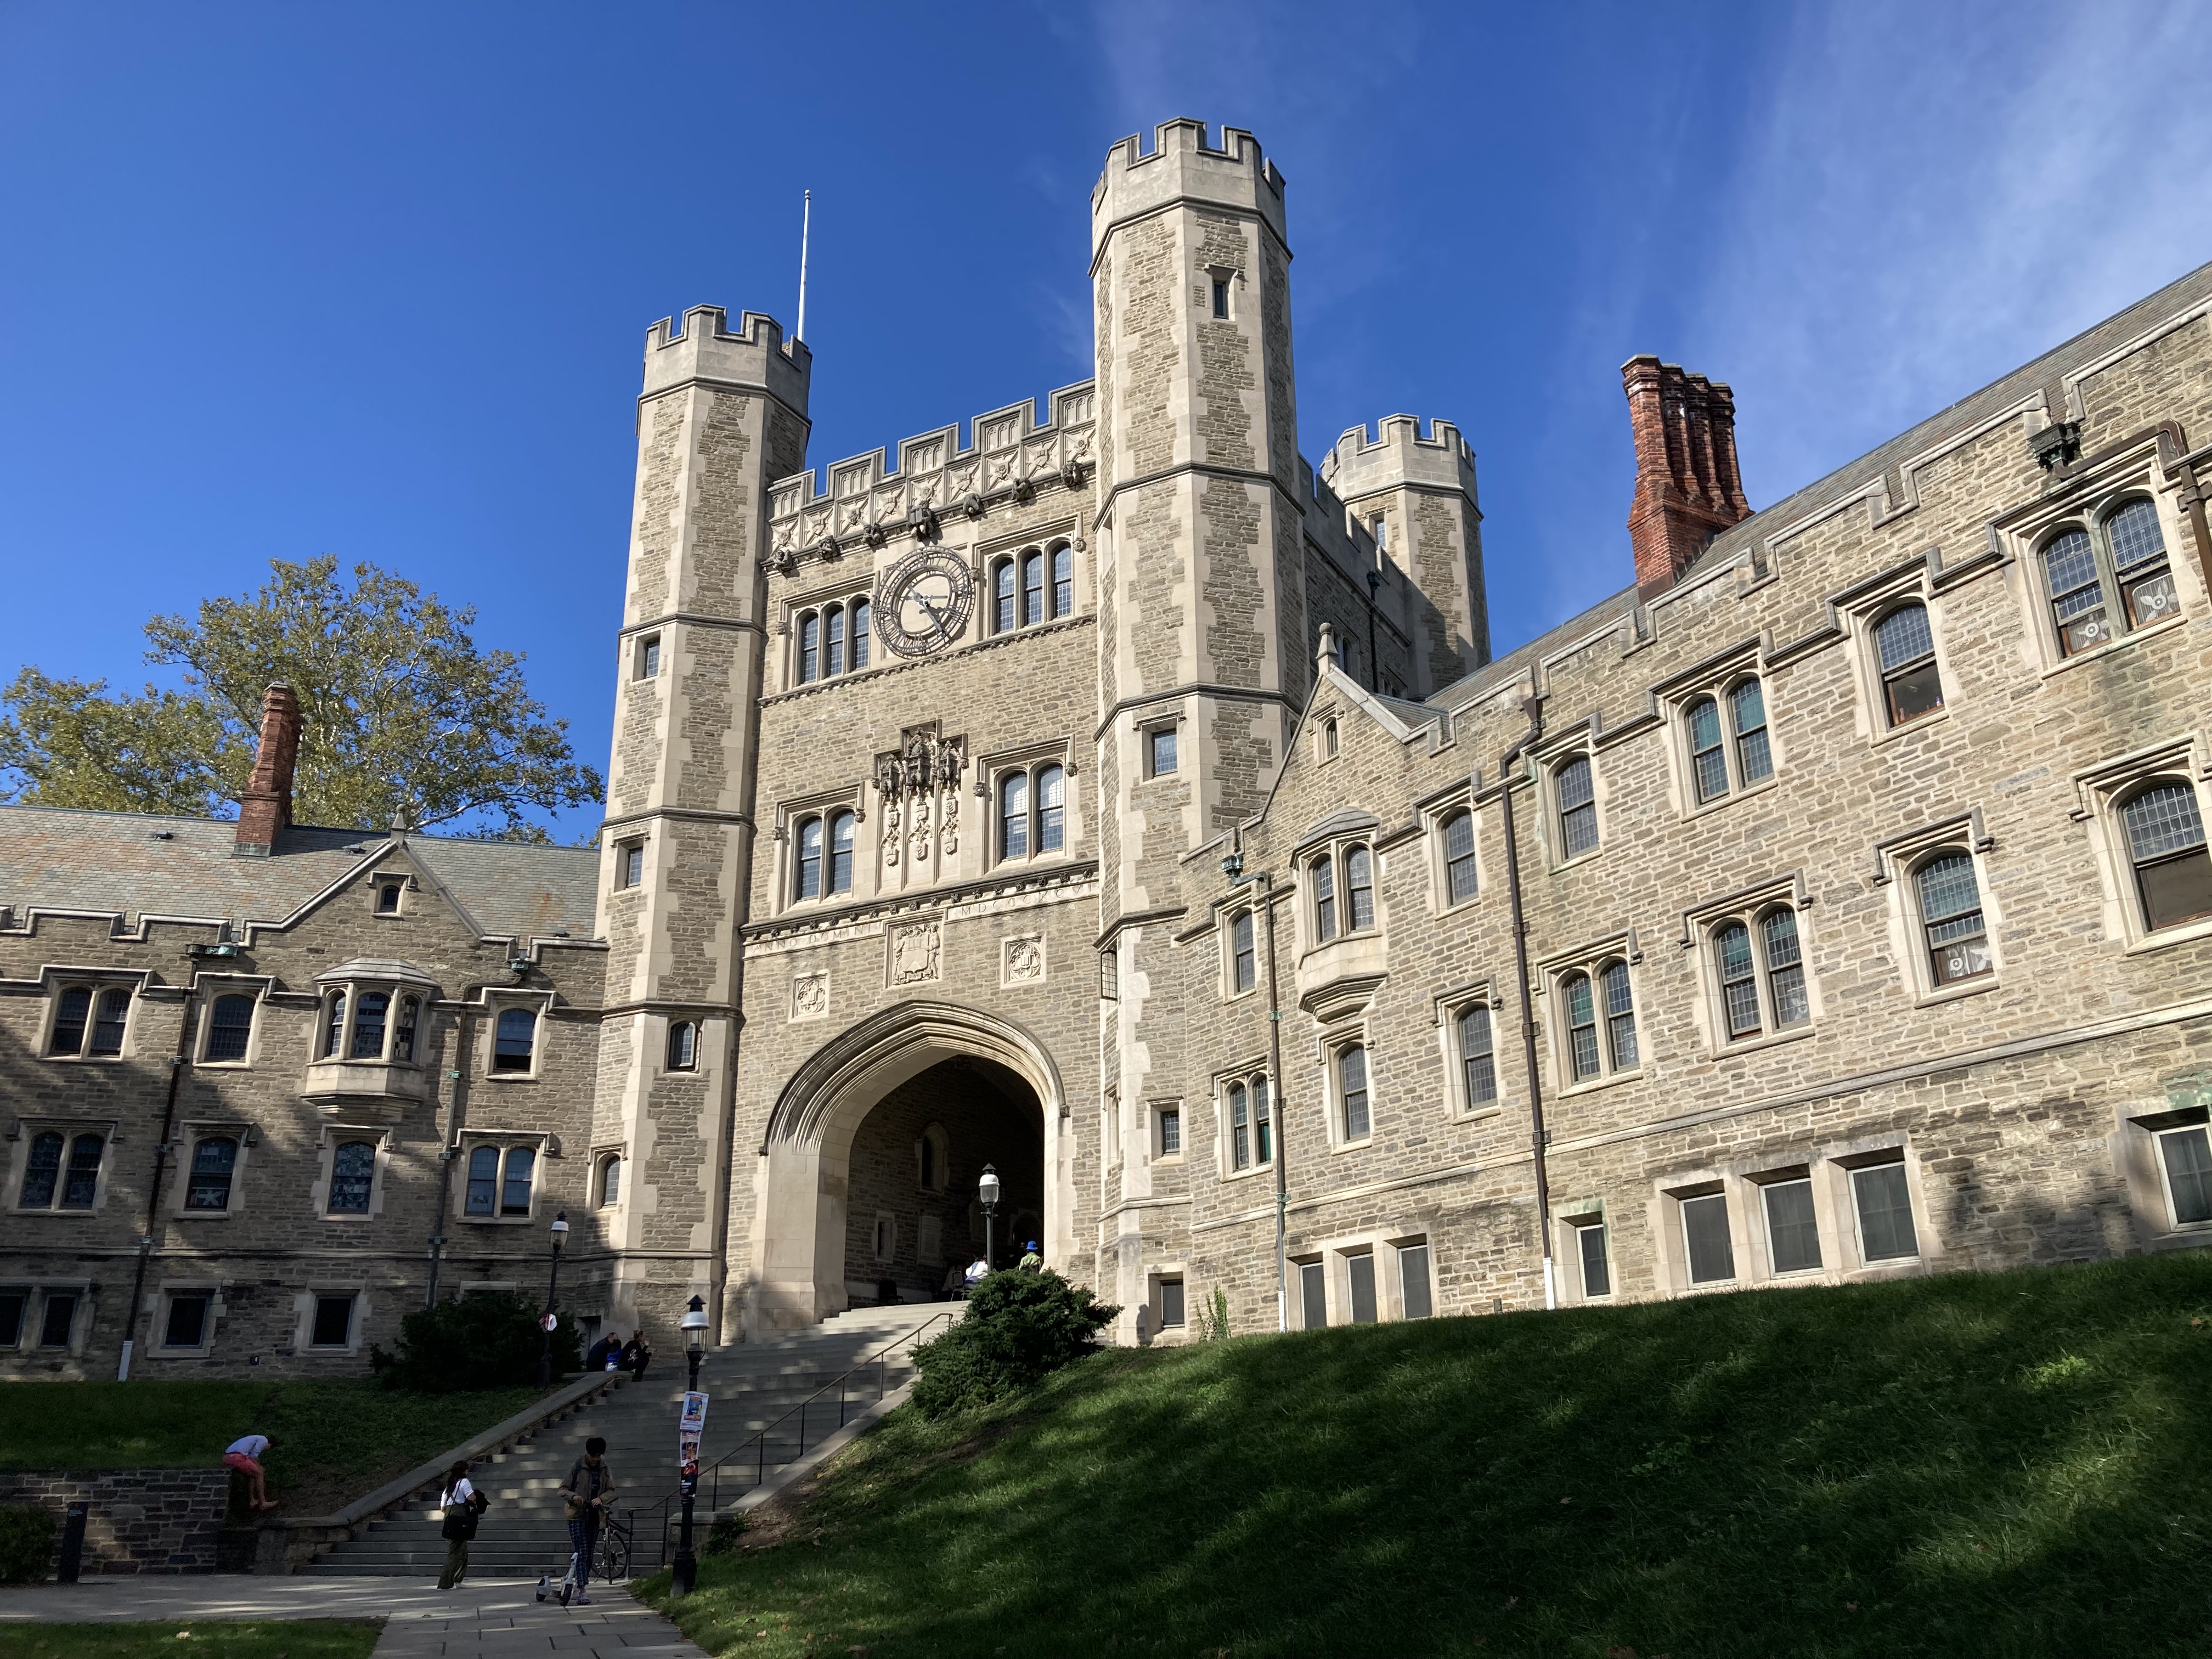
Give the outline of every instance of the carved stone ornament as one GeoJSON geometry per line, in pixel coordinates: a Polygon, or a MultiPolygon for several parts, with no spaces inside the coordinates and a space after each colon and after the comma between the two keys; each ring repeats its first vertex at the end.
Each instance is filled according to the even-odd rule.
{"type": "Polygon", "coordinates": [[[1046,975],[1045,945],[1042,935],[1025,935],[1006,939],[1002,944],[1002,984],[1010,987],[1042,982],[1046,975]]]}
{"type": "Polygon", "coordinates": [[[1026,506],[1034,501],[1036,494],[1035,485],[1028,477],[1023,477],[1015,478],[1012,486],[1013,498],[1017,504],[1026,506]]]}
{"type": "Polygon", "coordinates": [[[971,519],[981,519],[987,509],[981,494],[971,491],[965,495],[962,503],[963,511],[971,519]]]}
{"type": "Polygon", "coordinates": [[[1083,476],[1083,465],[1079,459],[1071,458],[1062,463],[1060,471],[1060,481],[1065,487],[1070,489],[1079,488],[1083,476]]]}
{"type": "Polygon", "coordinates": [[[916,501],[909,507],[907,515],[907,524],[919,539],[925,541],[933,539],[939,529],[934,508],[927,501],[916,501]]]}
{"type": "Polygon", "coordinates": [[[842,549],[837,538],[833,535],[824,537],[817,545],[817,551],[826,559],[835,559],[841,556],[842,549]]]}
{"type": "Polygon", "coordinates": [[[883,526],[871,520],[865,527],[863,534],[866,545],[872,549],[881,549],[888,541],[888,532],[883,526]]]}
{"type": "Polygon", "coordinates": [[[794,1023],[825,1018],[829,1009],[829,975],[825,970],[797,975],[793,981],[791,1021],[794,1023]]]}
{"type": "Polygon", "coordinates": [[[940,923],[934,920],[893,927],[888,933],[889,977],[893,987],[937,981],[940,976],[940,923]]]}

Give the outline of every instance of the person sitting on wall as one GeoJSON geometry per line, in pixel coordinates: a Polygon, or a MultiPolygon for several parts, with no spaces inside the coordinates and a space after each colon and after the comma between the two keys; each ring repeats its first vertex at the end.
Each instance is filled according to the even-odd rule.
{"type": "Polygon", "coordinates": [[[968,1286],[968,1270],[957,1261],[949,1267],[940,1289],[941,1299],[959,1300],[964,1297],[968,1286]]]}
{"type": "Polygon", "coordinates": [[[618,1340],[611,1334],[592,1343],[585,1358],[584,1365],[586,1371],[599,1371],[610,1368],[611,1350],[617,1356],[621,1348],[618,1340]]]}
{"type": "Polygon", "coordinates": [[[621,1360],[623,1367],[631,1371],[635,1383],[642,1383],[653,1352],[642,1329],[634,1331],[633,1339],[621,1350],[621,1360]]]}
{"type": "Polygon", "coordinates": [[[980,1255],[965,1271],[964,1279],[969,1291],[972,1293],[975,1287],[991,1271],[990,1263],[980,1255]]]}
{"type": "Polygon", "coordinates": [[[1036,1240],[1027,1241],[1025,1253],[1020,1260],[1018,1266],[1021,1272],[1041,1272],[1044,1265],[1036,1240]]]}
{"type": "Polygon", "coordinates": [[[234,1442],[223,1455],[224,1466],[247,1476],[250,1484],[251,1501],[254,1510],[266,1510],[278,1506],[268,1495],[264,1472],[261,1460],[273,1443],[268,1436],[258,1434],[250,1434],[234,1442]]]}

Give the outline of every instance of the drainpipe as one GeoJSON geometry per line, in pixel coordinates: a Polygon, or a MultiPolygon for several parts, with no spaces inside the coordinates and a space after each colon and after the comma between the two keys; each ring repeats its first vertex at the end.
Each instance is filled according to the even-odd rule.
{"type": "Polygon", "coordinates": [[[1241,852],[1234,851],[1221,861],[1233,887],[1249,882],[1259,884],[1264,929],[1268,998],[1269,1080],[1272,1146],[1275,1177],[1275,1258],[1277,1269],[1279,1333],[1287,1332],[1286,1224],[1287,1187],[1286,1111],[1283,1088],[1280,1039],[1281,1013],[1278,986],[1272,878],[1267,871],[1243,875],[1241,852]]]}
{"type": "Polygon", "coordinates": [[[1506,863],[1524,1061],[1529,1092],[1536,1207],[1540,1241],[1546,1309],[1555,1309],[1557,1281],[1550,1214],[1547,1155],[1547,1133],[1545,1125],[1533,1009],[1512,794],[1512,773],[1527,750],[1537,741],[1541,733],[1542,697],[1533,691],[1521,704],[1529,721],[1528,732],[1500,758],[1501,793],[1506,863]]]}
{"type": "Polygon", "coordinates": [[[447,1078],[453,1085],[452,1097],[447,1107],[446,1131],[441,1150],[439,1198],[429,1242],[430,1251],[425,1308],[435,1307],[442,1249],[447,1242],[443,1231],[450,1212],[450,1184],[453,1165],[459,1154],[459,1136],[465,1105],[466,1076],[471,1042],[470,1013],[465,1002],[457,1018],[455,1054],[459,1065],[447,1069],[447,1078]]]}
{"type": "Polygon", "coordinates": [[[1368,629],[1370,639],[1370,690],[1379,695],[1379,658],[1377,651],[1376,612],[1376,596],[1383,579],[1380,568],[1370,568],[1366,573],[1366,583],[1368,589],[1368,629]]]}
{"type": "Polygon", "coordinates": [[[182,1072],[190,1049],[193,1009],[193,992],[187,988],[182,1006],[178,1048],[169,1058],[169,1076],[164,1115],[149,1194],[145,1226],[138,1244],[137,1259],[124,1334],[117,1381],[128,1382],[135,1340],[167,1161],[173,1151],[170,1145],[182,1072]]]}

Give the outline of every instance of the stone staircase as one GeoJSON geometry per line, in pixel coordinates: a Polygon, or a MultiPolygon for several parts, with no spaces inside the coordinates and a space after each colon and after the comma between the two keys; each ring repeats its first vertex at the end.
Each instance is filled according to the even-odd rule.
{"type": "MultiPolygon", "coordinates": [[[[640,1577],[663,1564],[664,1500],[678,1489],[677,1423],[688,1369],[682,1355],[658,1352],[643,1385],[624,1384],[599,1402],[472,1468],[471,1480],[491,1504],[471,1547],[471,1578],[560,1577],[570,1548],[559,1490],[591,1436],[604,1436],[621,1510],[634,1524],[632,1574],[640,1577]]],[[[911,1379],[910,1340],[921,1327],[960,1311],[961,1304],[943,1303],[853,1310],[807,1330],[709,1352],[702,1366],[701,1386],[711,1397],[702,1452],[702,1468],[723,1458],[846,1372],[884,1350],[881,1383],[886,1392],[911,1379]]],[[[434,1495],[369,1526],[359,1538],[337,1545],[306,1571],[326,1574],[437,1577],[447,1550],[434,1495]]],[[[839,1389],[834,1389],[767,1436],[765,1452],[702,1477],[695,1511],[697,1528],[795,1460],[840,1425],[839,1389]]],[[[878,1368],[872,1364],[851,1380],[842,1415],[850,1418],[877,1399],[878,1368]]],[[[667,1526],[666,1553],[674,1552],[673,1522],[667,1526]]]]}

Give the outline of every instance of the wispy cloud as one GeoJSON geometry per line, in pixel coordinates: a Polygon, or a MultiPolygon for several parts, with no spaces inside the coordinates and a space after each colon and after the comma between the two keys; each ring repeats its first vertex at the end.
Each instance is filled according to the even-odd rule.
{"type": "Polygon", "coordinates": [[[1723,198],[1729,205],[1707,258],[1702,297],[1683,318],[1697,366],[1735,382],[1744,412],[1746,472],[1762,501],[1802,485],[2212,257],[2203,182],[2212,155],[2212,106],[2202,91],[2202,14],[2189,8],[2123,0],[1996,9],[1881,2],[1806,12],[1783,40],[1744,125],[1744,159],[1723,198]]]}

